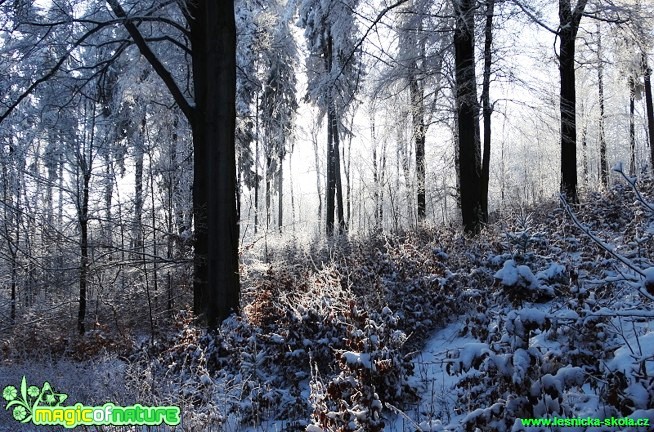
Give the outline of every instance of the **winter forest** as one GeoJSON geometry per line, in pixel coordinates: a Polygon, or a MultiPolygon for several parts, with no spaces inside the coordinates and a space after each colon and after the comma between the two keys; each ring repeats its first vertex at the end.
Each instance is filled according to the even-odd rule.
{"type": "Polygon", "coordinates": [[[645,0],[0,0],[0,431],[302,431],[365,432],[654,431],[654,111],[650,78],[654,61],[654,1],[645,0]]]}

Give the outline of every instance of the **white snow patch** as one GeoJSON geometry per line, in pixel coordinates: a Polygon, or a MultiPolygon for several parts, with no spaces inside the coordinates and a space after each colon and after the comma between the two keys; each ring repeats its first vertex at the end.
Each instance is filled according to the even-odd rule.
{"type": "Polygon", "coordinates": [[[368,369],[372,369],[372,363],[371,359],[370,354],[366,353],[360,353],[349,351],[347,351],[342,354],[342,359],[350,366],[354,366],[361,365],[368,369]]]}

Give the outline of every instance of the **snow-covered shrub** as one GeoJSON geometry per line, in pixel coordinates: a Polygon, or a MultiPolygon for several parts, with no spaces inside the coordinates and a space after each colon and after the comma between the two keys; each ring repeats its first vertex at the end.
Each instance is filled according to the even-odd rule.
{"type": "Polygon", "coordinates": [[[456,386],[460,412],[463,416],[462,423],[464,430],[473,432],[477,428],[486,431],[511,431],[516,419],[523,418],[555,416],[563,417],[573,415],[572,406],[568,403],[566,392],[573,388],[578,388],[584,384],[586,378],[584,369],[569,364],[552,350],[544,350],[540,343],[556,333],[556,317],[535,308],[523,308],[515,310],[507,310],[505,314],[498,315],[491,324],[487,325],[488,330],[487,342],[468,343],[459,350],[448,353],[447,373],[461,376],[456,386]]]}
{"type": "Polygon", "coordinates": [[[413,365],[402,352],[402,347],[406,339],[405,333],[397,329],[398,317],[388,307],[384,307],[380,313],[369,313],[352,303],[348,314],[344,317],[347,321],[349,330],[345,341],[345,348],[336,351],[340,372],[328,381],[321,378],[316,367],[312,379],[311,388],[312,392],[311,399],[314,407],[313,424],[326,430],[351,431],[380,431],[384,429],[382,411],[384,404],[388,402],[395,404],[405,403],[413,396],[413,391],[408,384],[407,379],[412,372],[413,365]]]}
{"type": "Polygon", "coordinates": [[[532,301],[541,302],[550,299],[554,297],[554,289],[544,283],[548,276],[540,273],[541,277],[535,276],[528,265],[519,265],[513,260],[508,260],[504,262],[503,268],[495,273],[494,277],[504,290],[506,295],[513,303],[518,304],[527,301],[532,301]]]}

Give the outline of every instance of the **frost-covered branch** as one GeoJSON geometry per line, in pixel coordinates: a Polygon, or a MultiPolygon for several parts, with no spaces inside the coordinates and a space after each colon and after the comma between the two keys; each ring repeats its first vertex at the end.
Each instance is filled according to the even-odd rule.
{"type": "Polygon", "coordinates": [[[632,261],[616,252],[614,247],[606,243],[594,234],[592,232],[589,227],[583,224],[575,215],[562,194],[560,194],[559,197],[564,209],[578,228],[582,230],[590,239],[615,258],[617,259],[644,278],[646,276],[644,271],[635,264],[632,261]]]}
{"type": "Polygon", "coordinates": [[[654,205],[647,202],[640,192],[636,187],[637,178],[628,176],[624,173],[622,163],[618,162],[613,168],[612,170],[620,174],[627,182],[636,195],[638,202],[647,210],[654,215],[654,205]]]}
{"type": "Polygon", "coordinates": [[[355,45],[348,56],[342,64],[339,72],[333,80],[335,83],[343,73],[346,65],[350,62],[363,43],[367,38],[370,33],[377,25],[386,14],[390,11],[400,6],[409,0],[399,0],[394,3],[388,6],[378,13],[376,17],[368,27],[363,35],[355,45]]]}
{"type": "Polygon", "coordinates": [[[21,94],[17,98],[14,102],[7,106],[7,109],[0,116],[0,123],[10,116],[17,106],[35,90],[38,86],[52,78],[68,60],[74,50],[79,47],[90,37],[112,23],[101,23],[96,27],[89,30],[77,40],[55,64],[50,70],[38,79],[36,80],[21,94]]]}
{"type": "Polygon", "coordinates": [[[127,19],[127,14],[117,0],[106,0],[117,17],[125,19],[123,23],[125,28],[128,32],[138,47],[141,53],[152,66],[155,71],[163,81],[190,124],[194,122],[194,106],[188,101],[175,81],[172,75],[149,47],[146,41],[134,23],[129,19],[127,19]]]}

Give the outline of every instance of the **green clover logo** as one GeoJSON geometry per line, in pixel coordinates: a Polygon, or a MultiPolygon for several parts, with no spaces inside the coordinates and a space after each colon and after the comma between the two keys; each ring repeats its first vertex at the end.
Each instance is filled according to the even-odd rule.
{"type": "Polygon", "coordinates": [[[45,382],[42,388],[32,385],[28,387],[25,375],[22,377],[20,388],[20,392],[15,386],[9,385],[4,388],[2,394],[3,398],[7,401],[6,411],[13,407],[12,413],[15,420],[25,423],[29,422],[32,417],[32,413],[39,404],[43,404],[54,407],[59,406],[68,398],[67,394],[61,393],[56,393],[49,383],[45,382]]]}

